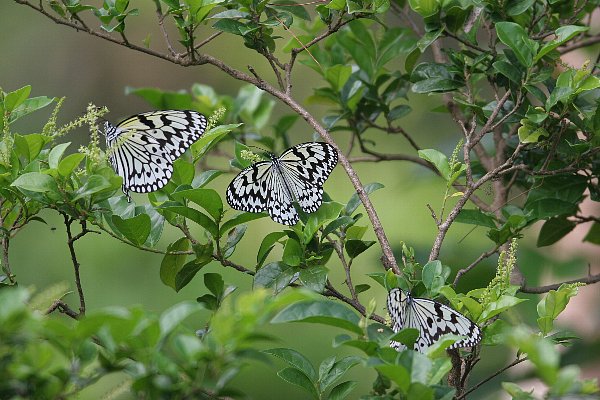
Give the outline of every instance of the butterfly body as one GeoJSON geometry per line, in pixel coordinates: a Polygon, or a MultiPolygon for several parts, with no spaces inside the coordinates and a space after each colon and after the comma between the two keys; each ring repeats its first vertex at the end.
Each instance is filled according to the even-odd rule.
{"type": "MultiPolygon", "coordinates": [[[[424,352],[444,334],[453,334],[467,337],[456,342],[448,348],[450,349],[475,346],[481,339],[481,329],[469,319],[446,305],[430,299],[412,297],[410,293],[398,288],[390,290],[387,300],[387,308],[392,320],[392,330],[397,333],[404,328],[416,328],[419,332],[419,336],[414,346],[414,350],[424,352]]],[[[406,348],[400,343],[392,341],[389,345],[399,351],[406,348]]]]}
{"type": "Polygon", "coordinates": [[[295,201],[302,210],[308,213],[314,212],[321,206],[323,191],[322,185],[337,164],[338,158],[335,148],[327,143],[315,142],[298,144],[283,152],[281,156],[269,155],[270,160],[257,162],[244,169],[236,176],[227,189],[226,197],[229,205],[235,209],[250,212],[260,212],[267,211],[274,221],[287,225],[293,225],[298,222],[299,217],[294,205],[295,201]]]}
{"type": "Polygon", "coordinates": [[[123,190],[129,201],[129,191],[144,193],[155,191],[165,186],[173,174],[173,162],[203,134],[207,126],[207,121],[204,116],[194,111],[184,110],[166,110],[149,112],[135,115],[122,121],[116,125],[106,122],[105,129],[106,144],[110,152],[110,161],[116,173],[123,178],[123,190]]]}

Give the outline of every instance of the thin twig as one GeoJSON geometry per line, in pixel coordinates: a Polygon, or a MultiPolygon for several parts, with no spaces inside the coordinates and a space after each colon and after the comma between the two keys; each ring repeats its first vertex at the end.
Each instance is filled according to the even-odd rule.
{"type": "Polygon", "coordinates": [[[468,266],[465,268],[458,271],[456,276],[453,282],[452,286],[455,287],[462,276],[467,273],[479,264],[484,259],[489,257],[497,252],[500,246],[498,244],[497,246],[493,248],[493,249],[483,253],[474,261],[468,266]]]}
{"type": "Polygon", "coordinates": [[[600,274],[591,275],[591,274],[586,277],[580,278],[558,283],[537,287],[522,286],[519,291],[523,293],[538,294],[546,293],[552,290],[558,289],[561,285],[565,284],[578,283],[583,283],[587,285],[596,283],[600,281],[600,274]]]}
{"type": "Polygon", "coordinates": [[[499,370],[493,374],[488,377],[484,379],[467,390],[454,400],[461,400],[465,398],[468,394],[474,391],[484,384],[497,376],[503,372],[517,365],[522,362],[527,360],[527,356],[523,358],[517,358],[515,361],[499,370]]]}

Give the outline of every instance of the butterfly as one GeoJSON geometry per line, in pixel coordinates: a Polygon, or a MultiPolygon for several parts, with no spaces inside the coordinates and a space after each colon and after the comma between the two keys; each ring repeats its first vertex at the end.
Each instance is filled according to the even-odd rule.
{"type": "Polygon", "coordinates": [[[254,213],[266,211],[274,221],[286,225],[294,225],[300,219],[293,203],[297,202],[301,209],[308,213],[315,212],[322,203],[323,190],[322,186],[338,162],[337,152],[333,146],[323,142],[310,142],[293,146],[282,153],[280,157],[270,154],[270,160],[257,162],[241,171],[233,180],[227,188],[226,197],[228,204],[235,209],[254,213]]]}
{"type": "MultiPolygon", "coordinates": [[[[390,290],[387,299],[387,306],[392,322],[392,330],[396,333],[405,328],[417,328],[420,334],[414,345],[414,350],[423,352],[444,334],[453,334],[467,337],[456,342],[448,348],[450,349],[475,346],[481,339],[481,329],[469,319],[453,309],[434,300],[412,297],[410,293],[398,288],[390,290]]],[[[407,348],[402,344],[391,340],[390,346],[399,351],[407,348]]]]}
{"type": "Polygon", "coordinates": [[[207,119],[198,112],[186,110],[165,110],[148,112],[134,115],[122,121],[115,126],[107,121],[104,126],[107,147],[110,153],[110,161],[116,173],[123,178],[122,190],[130,202],[129,191],[144,193],[155,191],[165,186],[173,174],[173,162],[191,146],[194,142],[200,138],[207,128],[207,119]]]}

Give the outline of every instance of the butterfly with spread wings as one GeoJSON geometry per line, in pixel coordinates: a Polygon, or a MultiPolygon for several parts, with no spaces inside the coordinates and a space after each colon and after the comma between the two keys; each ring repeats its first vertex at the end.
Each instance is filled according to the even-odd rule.
{"type": "Polygon", "coordinates": [[[132,116],[115,125],[105,122],[105,129],[106,143],[110,153],[110,161],[116,173],[123,178],[122,190],[130,201],[129,191],[140,193],[153,192],[165,186],[173,174],[173,162],[191,146],[194,142],[200,138],[207,128],[207,119],[200,113],[188,110],[165,110],[148,112],[132,116]]]}
{"type": "MultiPolygon", "coordinates": [[[[405,328],[417,328],[420,334],[414,345],[414,350],[424,352],[444,334],[453,334],[467,337],[456,342],[448,348],[450,349],[475,346],[481,339],[481,329],[469,319],[453,309],[434,300],[412,297],[410,293],[398,288],[394,288],[388,293],[387,306],[392,322],[392,330],[396,333],[405,328]]],[[[389,345],[400,352],[406,348],[403,344],[393,341],[389,345]]]]}
{"type": "Polygon", "coordinates": [[[323,184],[337,164],[338,160],[338,154],[334,147],[326,143],[318,142],[310,142],[294,146],[282,153],[280,157],[270,154],[270,161],[262,161],[255,163],[241,171],[233,180],[227,188],[226,197],[228,203],[233,209],[250,212],[260,212],[267,211],[274,221],[286,225],[293,225],[298,222],[299,216],[294,206],[295,201],[304,212],[310,213],[314,212],[322,205],[323,184]]]}

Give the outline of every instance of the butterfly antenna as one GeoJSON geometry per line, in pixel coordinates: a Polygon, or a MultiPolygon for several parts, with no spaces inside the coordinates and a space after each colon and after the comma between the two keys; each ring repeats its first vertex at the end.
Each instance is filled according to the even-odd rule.
{"type": "Polygon", "coordinates": [[[323,71],[323,67],[321,65],[312,54],[310,51],[299,38],[295,35],[293,31],[291,31],[276,15],[275,18],[282,25],[284,29],[290,33],[302,47],[310,56],[312,58],[322,71],[323,71]]]}
{"type": "MultiPolygon", "coordinates": [[[[495,209],[491,211],[492,213],[497,211],[501,208],[503,207],[510,202],[524,195],[537,188],[541,187],[541,186],[543,182],[543,178],[539,185],[534,186],[529,189],[518,194],[509,199],[500,206],[495,209]]],[[[474,226],[471,230],[464,235],[457,243],[460,244],[469,235],[476,229],[478,228],[478,226],[474,226]]]]}

